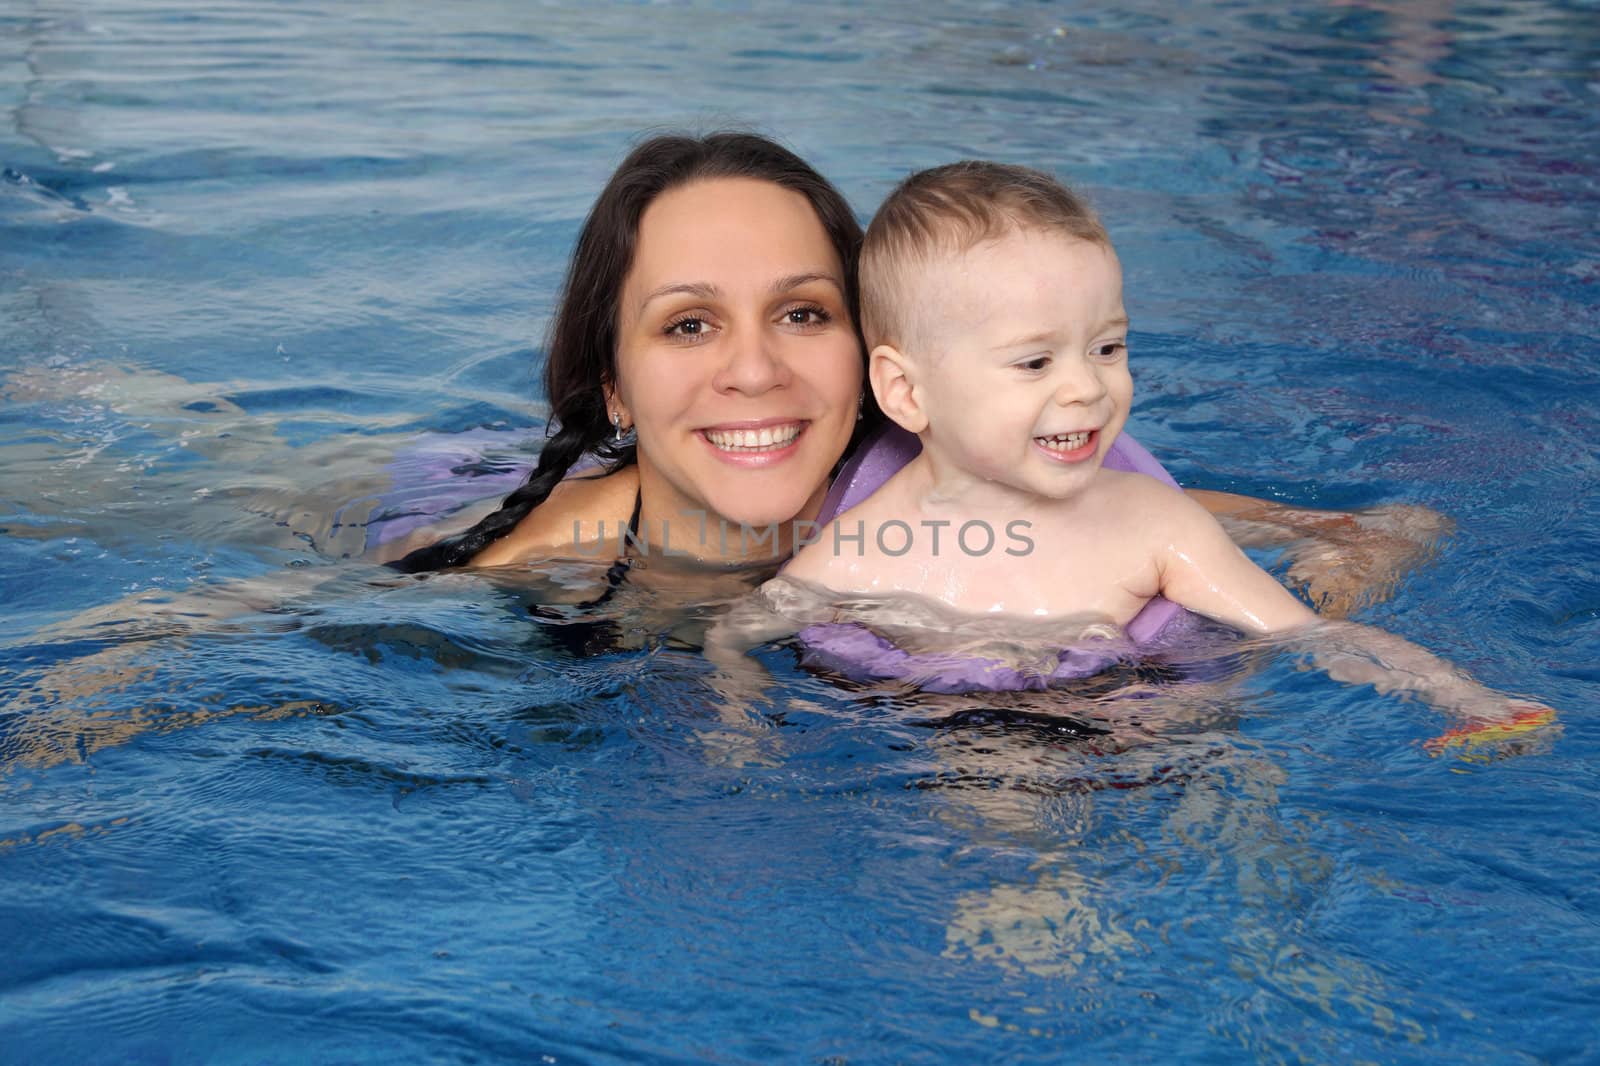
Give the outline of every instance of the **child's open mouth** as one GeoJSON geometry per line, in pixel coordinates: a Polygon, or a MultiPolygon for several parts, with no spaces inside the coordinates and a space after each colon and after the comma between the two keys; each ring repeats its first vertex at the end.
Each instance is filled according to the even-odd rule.
{"type": "Polygon", "coordinates": [[[1035,443],[1051,458],[1066,462],[1079,462],[1094,455],[1099,430],[1085,430],[1034,438],[1035,443]]]}

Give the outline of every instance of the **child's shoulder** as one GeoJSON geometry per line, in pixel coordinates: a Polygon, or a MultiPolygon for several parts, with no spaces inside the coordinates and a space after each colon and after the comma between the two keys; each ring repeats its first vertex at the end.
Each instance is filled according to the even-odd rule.
{"type": "Polygon", "coordinates": [[[1134,516],[1158,514],[1164,516],[1174,516],[1188,512],[1196,506],[1183,491],[1143,473],[1106,469],[1102,469],[1098,475],[1094,500],[1095,506],[1123,511],[1135,512],[1134,516]]]}
{"type": "Polygon", "coordinates": [[[784,575],[843,591],[862,591],[862,581],[874,587],[881,583],[873,578],[887,579],[910,549],[925,547],[925,537],[917,537],[917,520],[903,517],[915,512],[896,480],[898,473],[874,493],[847,510],[817,525],[809,541],[783,568],[784,575]]]}
{"type": "Polygon", "coordinates": [[[1145,474],[1102,469],[1092,494],[1083,498],[1073,510],[1074,522],[1090,521],[1100,535],[1131,545],[1156,540],[1164,542],[1182,541],[1216,523],[1209,514],[1184,492],[1145,474]]]}
{"type": "Polygon", "coordinates": [[[1092,508],[1096,528],[1104,536],[1126,545],[1157,552],[1174,550],[1187,551],[1231,542],[1214,516],[1202,505],[1183,491],[1144,474],[1106,470],[1092,508]]]}
{"type": "Polygon", "coordinates": [[[820,539],[809,544],[800,550],[783,566],[780,577],[806,582],[820,582],[827,574],[830,568],[831,555],[824,541],[820,539]]]}
{"type": "Polygon", "coordinates": [[[811,582],[826,583],[827,575],[837,569],[842,548],[850,548],[852,557],[861,558],[871,550],[872,538],[865,533],[876,521],[882,510],[881,491],[825,522],[818,523],[809,541],[783,566],[783,576],[811,582]]]}

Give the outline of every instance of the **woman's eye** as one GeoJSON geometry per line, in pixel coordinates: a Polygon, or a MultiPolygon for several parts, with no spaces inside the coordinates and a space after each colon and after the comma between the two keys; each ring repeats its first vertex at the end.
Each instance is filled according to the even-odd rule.
{"type": "Polygon", "coordinates": [[[803,306],[790,309],[784,312],[784,321],[788,324],[794,326],[819,326],[831,321],[831,315],[823,308],[812,306],[803,306]]]}
{"type": "Polygon", "coordinates": [[[672,320],[664,328],[663,332],[670,336],[690,338],[702,336],[708,328],[704,319],[694,316],[687,316],[672,320]]]}

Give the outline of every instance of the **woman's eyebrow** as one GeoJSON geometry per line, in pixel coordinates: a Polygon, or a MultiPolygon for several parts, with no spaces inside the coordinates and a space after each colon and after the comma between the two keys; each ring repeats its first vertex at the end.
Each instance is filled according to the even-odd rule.
{"type": "Polygon", "coordinates": [[[781,278],[774,282],[771,289],[775,293],[782,293],[815,281],[822,281],[832,284],[842,292],[843,288],[842,281],[833,273],[817,271],[799,273],[781,278]]]}
{"type": "Polygon", "coordinates": [[[641,311],[653,301],[664,296],[678,294],[685,294],[708,300],[713,299],[719,295],[720,291],[716,286],[706,282],[684,282],[665,285],[646,294],[640,301],[639,310],[641,311]]]}
{"type": "MultiPolygon", "coordinates": [[[[641,313],[651,302],[664,296],[684,294],[707,300],[715,299],[721,295],[721,289],[708,282],[673,282],[646,293],[638,305],[641,313]]],[[[821,271],[808,271],[782,277],[773,282],[770,290],[775,294],[789,291],[809,283],[820,281],[831,284],[842,293],[843,283],[835,274],[821,271]]]]}

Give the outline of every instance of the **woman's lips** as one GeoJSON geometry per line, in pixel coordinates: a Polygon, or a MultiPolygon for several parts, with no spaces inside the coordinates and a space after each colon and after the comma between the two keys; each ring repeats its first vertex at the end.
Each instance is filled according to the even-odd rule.
{"type": "Polygon", "coordinates": [[[710,427],[700,430],[699,435],[722,461],[741,466],[764,466],[783,461],[796,451],[800,440],[809,423],[804,421],[770,421],[766,422],[710,427]]]}

